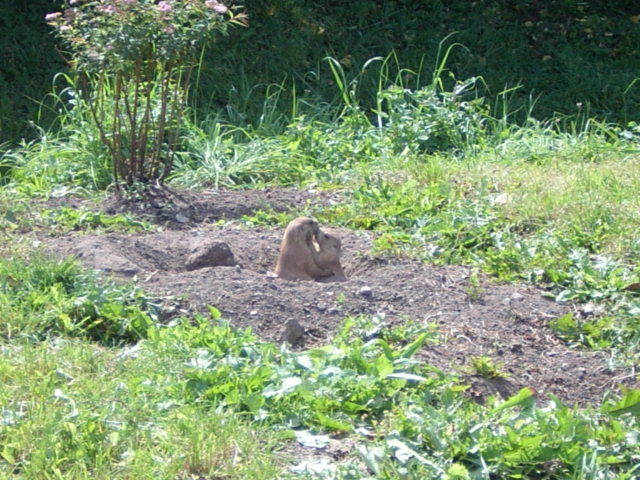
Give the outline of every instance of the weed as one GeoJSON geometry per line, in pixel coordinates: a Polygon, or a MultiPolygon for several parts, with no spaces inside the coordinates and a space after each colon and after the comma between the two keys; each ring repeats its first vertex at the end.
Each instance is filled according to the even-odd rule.
{"type": "Polygon", "coordinates": [[[479,277],[479,271],[476,267],[469,272],[468,286],[466,288],[466,292],[470,302],[477,302],[481,300],[484,291],[479,277]]]}
{"type": "Polygon", "coordinates": [[[474,374],[489,379],[507,378],[508,374],[503,371],[504,365],[493,361],[491,357],[485,356],[470,357],[470,365],[474,374]]]}

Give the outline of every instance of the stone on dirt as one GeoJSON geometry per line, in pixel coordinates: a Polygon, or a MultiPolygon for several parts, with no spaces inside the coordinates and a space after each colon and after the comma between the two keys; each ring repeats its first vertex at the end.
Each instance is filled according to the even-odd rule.
{"type": "Polygon", "coordinates": [[[215,242],[211,243],[208,243],[197,248],[187,259],[185,263],[186,270],[191,271],[207,267],[230,266],[235,266],[236,264],[235,257],[228,244],[224,242],[215,242]]]}

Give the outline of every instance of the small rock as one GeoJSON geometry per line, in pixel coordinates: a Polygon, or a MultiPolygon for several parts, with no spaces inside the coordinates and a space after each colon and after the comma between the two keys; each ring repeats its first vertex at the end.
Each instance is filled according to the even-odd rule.
{"type": "Polygon", "coordinates": [[[229,247],[225,242],[214,242],[202,246],[196,249],[188,258],[185,263],[186,270],[190,271],[206,267],[227,266],[234,266],[236,263],[234,256],[229,247]]]}
{"type": "Polygon", "coordinates": [[[186,216],[182,214],[178,213],[175,217],[176,221],[179,223],[185,224],[189,222],[189,218],[186,216]]]}
{"type": "Polygon", "coordinates": [[[358,292],[359,295],[367,297],[371,297],[373,293],[371,288],[368,286],[364,286],[360,288],[358,292]]]}
{"type": "Polygon", "coordinates": [[[294,319],[291,319],[286,322],[284,331],[282,335],[282,340],[288,343],[293,346],[301,342],[304,338],[305,330],[298,321],[294,319]]]}

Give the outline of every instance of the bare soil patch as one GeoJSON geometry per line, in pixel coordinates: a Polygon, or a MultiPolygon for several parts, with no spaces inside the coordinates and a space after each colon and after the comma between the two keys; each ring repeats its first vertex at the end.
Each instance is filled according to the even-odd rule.
{"type": "MultiPolygon", "coordinates": [[[[542,401],[551,393],[570,404],[599,404],[605,391],[616,388],[619,383],[639,387],[632,377],[608,368],[605,355],[593,351],[570,348],[548,327],[549,321],[570,311],[572,306],[559,304],[543,296],[541,292],[531,287],[502,284],[480,275],[479,285],[470,279],[470,270],[464,267],[427,265],[406,258],[376,258],[370,254],[375,233],[340,230],[343,246],[342,262],[349,281],[340,283],[292,282],[276,278],[273,274],[283,230],[261,228],[245,229],[232,221],[261,208],[298,211],[307,202],[332,202],[335,195],[289,189],[201,192],[175,192],[167,190],[145,198],[126,202],[113,200],[102,207],[109,212],[127,211],[150,219],[164,227],[162,232],[139,234],[69,235],[44,239],[47,247],[61,257],[73,255],[89,268],[97,269],[118,279],[134,280],[145,290],[160,295],[181,296],[186,310],[206,312],[208,304],[217,307],[227,319],[240,328],[249,327],[265,341],[281,341],[286,323],[295,319],[305,330],[296,348],[304,348],[324,344],[334,336],[347,316],[380,316],[388,326],[410,321],[437,324],[439,343],[425,345],[418,357],[446,372],[455,372],[466,377],[471,386],[470,392],[481,401],[489,394],[498,393],[507,396],[525,385],[534,388],[542,401]],[[510,376],[505,380],[492,380],[469,375],[469,360],[480,355],[491,357],[510,376]],[[227,244],[233,258],[222,252],[220,262],[210,261],[220,266],[203,266],[193,260],[193,252],[214,251],[219,243],[227,244]],[[226,219],[224,226],[217,225],[219,219],[226,219]]],[[[58,205],[77,206],[78,200],[57,199],[58,205]]]]}

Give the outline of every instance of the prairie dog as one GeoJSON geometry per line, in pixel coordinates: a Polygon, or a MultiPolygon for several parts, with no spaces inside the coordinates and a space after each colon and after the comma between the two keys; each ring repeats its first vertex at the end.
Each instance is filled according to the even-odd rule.
{"type": "Polygon", "coordinates": [[[341,239],[332,231],[319,229],[315,237],[319,250],[313,249],[312,253],[315,261],[321,267],[330,269],[332,273],[329,275],[316,279],[323,282],[340,281],[346,281],[347,279],[340,262],[341,246],[341,239]]]}
{"type": "Polygon", "coordinates": [[[316,252],[313,241],[320,230],[317,221],[308,217],[298,217],[290,222],[285,230],[275,271],[278,277],[288,280],[318,280],[319,278],[331,276],[333,272],[330,268],[322,266],[315,261],[316,252]]]}

